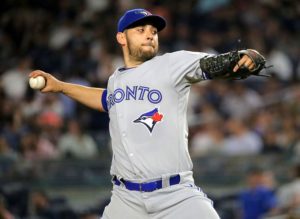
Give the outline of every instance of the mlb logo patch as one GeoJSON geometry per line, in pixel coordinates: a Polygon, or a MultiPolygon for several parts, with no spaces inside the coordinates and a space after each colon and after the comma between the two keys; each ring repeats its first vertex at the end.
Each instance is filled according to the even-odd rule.
{"type": "Polygon", "coordinates": [[[137,118],[137,119],[132,122],[136,123],[140,123],[146,126],[151,134],[156,124],[162,121],[164,115],[158,112],[158,108],[155,108],[155,109],[148,112],[144,113],[137,118]]]}

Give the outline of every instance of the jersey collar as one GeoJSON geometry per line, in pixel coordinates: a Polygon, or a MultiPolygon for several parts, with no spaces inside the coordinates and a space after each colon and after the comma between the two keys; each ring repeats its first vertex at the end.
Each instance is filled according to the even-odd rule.
{"type": "Polygon", "coordinates": [[[124,67],[122,67],[118,69],[119,71],[120,72],[121,72],[135,68],[137,67],[132,67],[128,68],[124,67]]]}

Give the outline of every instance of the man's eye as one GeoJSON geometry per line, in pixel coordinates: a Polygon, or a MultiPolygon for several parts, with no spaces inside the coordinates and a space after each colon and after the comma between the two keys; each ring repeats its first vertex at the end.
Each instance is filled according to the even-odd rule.
{"type": "Polygon", "coordinates": [[[139,28],[138,31],[139,32],[141,33],[145,31],[144,30],[143,28],[139,28]]]}

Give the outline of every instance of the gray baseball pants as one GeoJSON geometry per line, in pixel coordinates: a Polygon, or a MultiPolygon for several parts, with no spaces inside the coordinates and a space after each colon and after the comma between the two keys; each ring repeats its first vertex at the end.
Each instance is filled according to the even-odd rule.
{"type": "Polygon", "coordinates": [[[195,186],[193,181],[183,179],[180,184],[167,187],[151,192],[128,191],[124,186],[121,186],[114,185],[112,193],[111,201],[104,211],[102,219],[174,219],[178,218],[189,219],[219,219],[219,217],[212,205],[212,201],[206,197],[206,194],[201,191],[201,189],[195,186]]]}

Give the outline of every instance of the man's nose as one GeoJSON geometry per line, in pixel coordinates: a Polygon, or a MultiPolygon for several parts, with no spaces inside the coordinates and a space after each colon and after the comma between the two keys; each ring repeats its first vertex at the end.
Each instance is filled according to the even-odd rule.
{"type": "Polygon", "coordinates": [[[153,40],[153,36],[154,37],[152,32],[149,30],[150,31],[146,31],[146,34],[147,40],[153,40]]]}

